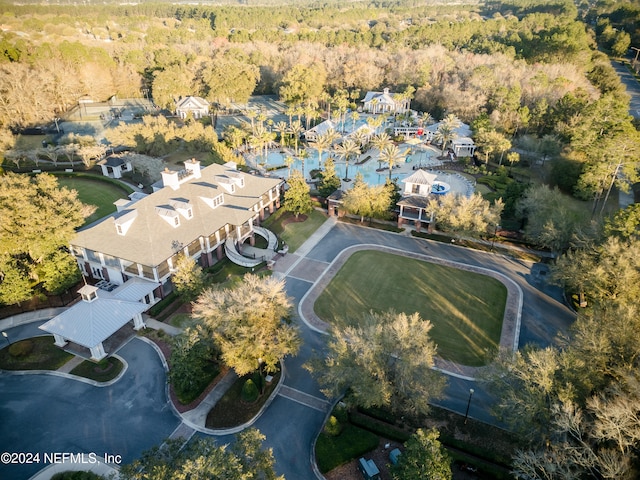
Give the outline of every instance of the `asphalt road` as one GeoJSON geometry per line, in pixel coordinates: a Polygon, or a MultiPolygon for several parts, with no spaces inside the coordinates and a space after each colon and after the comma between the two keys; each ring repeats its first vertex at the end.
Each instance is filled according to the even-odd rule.
{"type": "Polygon", "coordinates": [[[171,434],[180,422],[168,403],[165,393],[166,379],[164,369],[154,348],[141,340],[133,339],[117,353],[128,362],[129,368],[118,382],[108,387],[97,387],[70,379],[56,376],[35,374],[19,375],[0,373],[0,452],[28,452],[40,454],[40,463],[17,465],[0,464],[0,479],[26,479],[46,466],[44,455],[52,452],[120,455],[125,464],[139,457],[142,452],[160,443],[171,434]]]}
{"type": "MultiPolygon", "coordinates": [[[[155,350],[143,341],[135,339],[118,352],[130,365],[122,380],[109,387],[96,387],[72,380],[49,375],[13,375],[0,372],[0,452],[96,452],[122,455],[123,462],[130,462],[147,449],[162,442],[181,423],[167,402],[165,391],[165,373],[155,350]]],[[[357,244],[379,244],[497,270],[517,282],[523,292],[524,302],[519,343],[552,344],[558,331],[566,331],[575,316],[563,303],[560,290],[546,283],[545,266],[531,264],[503,256],[341,223],[337,223],[308,254],[309,270],[303,262],[286,281],[286,291],[297,304],[319,275],[318,268],[328,264],[346,247],[357,244]]],[[[299,324],[304,343],[298,356],[286,360],[285,387],[254,425],[267,437],[266,446],[273,449],[277,472],[290,480],[316,479],[311,465],[312,445],[330,407],[315,381],[302,366],[314,352],[322,352],[327,337],[310,329],[294,315],[299,324]]],[[[469,388],[475,389],[468,416],[499,425],[490,415],[489,409],[494,400],[481,383],[451,376],[444,397],[438,404],[464,415],[469,399],[469,388]]],[[[45,465],[0,466],[0,479],[26,479],[45,465]]],[[[13,340],[40,334],[37,323],[13,328],[8,332],[13,340]]],[[[218,443],[232,443],[233,436],[217,436],[218,443]]]]}
{"type": "Polygon", "coordinates": [[[627,94],[631,97],[630,108],[630,114],[636,118],[640,118],[640,84],[634,77],[626,66],[617,61],[611,61],[612,65],[621,79],[621,82],[625,85],[627,94]]]}

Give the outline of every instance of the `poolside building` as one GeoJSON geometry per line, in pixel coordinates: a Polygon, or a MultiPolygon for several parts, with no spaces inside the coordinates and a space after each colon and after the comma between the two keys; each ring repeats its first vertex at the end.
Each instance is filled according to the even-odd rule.
{"type": "Polygon", "coordinates": [[[434,213],[429,207],[432,196],[433,188],[436,183],[437,175],[433,174],[419,168],[411,175],[402,180],[404,187],[403,195],[397,203],[399,208],[398,219],[398,227],[401,228],[403,224],[412,223],[419,232],[423,224],[431,224],[434,220],[434,213]]]}
{"type": "Polygon", "coordinates": [[[244,242],[253,243],[254,235],[269,236],[259,225],[262,220],[280,206],[280,197],[283,183],[281,179],[259,177],[235,170],[235,164],[213,165],[201,169],[198,160],[188,160],[183,171],[162,171],[162,188],[149,195],[137,193],[116,202],[117,212],[98,223],[78,232],[71,244],[71,250],[84,276],[94,282],[103,281],[118,286],[134,278],[154,283],[153,298],[163,298],[172,288],[171,277],[178,255],[183,254],[192,257],[202,266],[211,266],[225,255],[240,264],[246,259],[240,254],[244,242]]]}
{"type": "Polygon", "coordinates": [[[363,108],[365,112],[374,114],[381,113],[406,113],[410,108],[410,99],[404,96],[393,94],[388,88],[384,88],[382,92],[369,91],[362,101],[364,105],[363,108]]]}

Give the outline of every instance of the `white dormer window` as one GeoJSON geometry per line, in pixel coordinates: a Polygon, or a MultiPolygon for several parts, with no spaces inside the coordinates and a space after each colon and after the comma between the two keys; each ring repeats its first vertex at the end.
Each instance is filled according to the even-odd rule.
{"type": "Polygon", "coordinates": [[[170,207],[166,206],[156,207],[156,213],[168,223],[173,227],[176,228],[180,225],[179,213],[174,209],[170,207]]]}
{"type": "Polygon", "coordinates": [[[128,211],[124,210],[120,212],[117,212],[121,214],[114,219],[114,223],[116,227],[116,231],[118,235],[125,236],[137,216],[137,210],[130,210],[128,211]]]}
{"type": "Polygon", "coordinates": [[[228,176],[230,176],[233,183],[241,188],[243,188],[245,185],[244,177],[241,173],[237,172],[229,172],[228,176]]]}
{"type": "Polygon", "coordinates": [[[186,219],[191,219],[193,216],[193,209],[191,204],[188,200],[182,199],[172,199],[169,203],[170,207],[181,215],[186,219]]]}
{"type": "Polygon", "coordinates": [[[220,194],[214,197],[200,197],[210,208],[214,209],[223,204],[224,202],[224,194],[220,194]]]}

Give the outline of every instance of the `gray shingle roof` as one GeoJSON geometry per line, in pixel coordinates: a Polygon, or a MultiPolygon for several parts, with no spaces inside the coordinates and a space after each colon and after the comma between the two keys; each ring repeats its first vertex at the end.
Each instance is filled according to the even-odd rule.
{"type": "Polygon", "coordinates": [[[260,201],[261,196],[283,181],[279,179],[265,178],[230,170],[222,165],[214,164],[201,170],[201,178],[193,178],[181,184],[177,190],[166,187],[141,199],[128,207],[136,216],[125,235],[119,235],[114,224],[114,215],[107,217],[101,222],[85,230],[78,232],[77,236],[71,241],[72,245],[107,254],[119,258],[149,266],[157,266],[175,253],[174,248],[176,244],[188,245],[202,236],[208,236],[228,224],[234,226],[243,224],[256,214],[250,210],[260,201]],[[193,216],[189,219],[179,216],[179,226],[174,227],[157,213],[156,207],[168,207],[174,201],[189,202],[193,210],[193,216]],[[236,186],[234,194],[230,193],[216,181],[221,178],[231,178],[229,174],[237,174],[244,178],[244,187],[236,186]],[[214,197],[222,193],[224,197],[224,203],[213,209],[202,199],[214,197]]]}

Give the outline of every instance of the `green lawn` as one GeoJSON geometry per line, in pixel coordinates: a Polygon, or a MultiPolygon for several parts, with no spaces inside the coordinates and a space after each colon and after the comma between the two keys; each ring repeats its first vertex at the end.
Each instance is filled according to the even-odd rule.
{"type": "Polygon", "coordinates": [[[294,215],[281,209],[265,221],[263,225],[284,240],[289,247],[289,252],[293,252],[301,246],[317,229],[326,220],[327,216],[320,211],[314,210],[310,213],[304,221],[299,222],[294,220],[294,215]]]}
{"type": "Polygon", "coordinates": [[[78,198],[85,204],[96,205],[97,209],[91,216],[86,219],[85,224],[88,224],[116,211],[116,207],[112,203],[119,199],[128,197],[128,192],[124,189],[112,183],[98,179],[94,179],[83,176],[58,176],[59,185],[78,191],[78,198]]]}
{"type": "Polygon", "coordinates": [[[11,347],[8,346],[0,350],[0,369],[11,370],[57,370],[74,356],[54,345],[54,338],[51,336],[40,336],[12,343],[11,347]],[[24,354],[17,354],[19,350],[24,354]]]}
{"type": "Polygon", "coordinates": [[[94,380],[98,382],[107,382],[117,377],[124,367],[123,363],[118,359],[114,357],[108,357],[97,363],[92,361],[86,360],[81,363],[69,373],[82,377],[94,380]]]}
{"type": "Polygon", "coordinates": [[[432,321],[431,337],[438,346],[438,354],[441,358],[472,366],[486,365],[488,352],[494,352],[498,349],[507,294],[506,287],[495,279],[482,275],[395,255],[373,251],[360,251],[352,255],[316,301],[314,309],[319,317],[330,323],[337,317],[355,324],[366,312],[392,310],[409,313],[418,312],[422,318],[432,321]]]}

